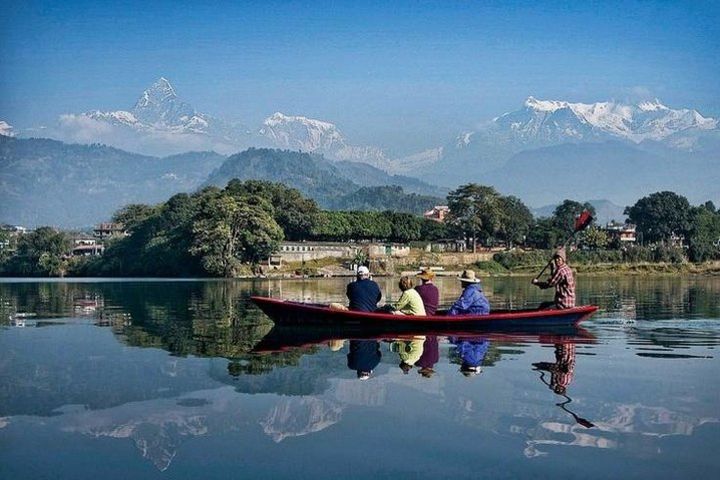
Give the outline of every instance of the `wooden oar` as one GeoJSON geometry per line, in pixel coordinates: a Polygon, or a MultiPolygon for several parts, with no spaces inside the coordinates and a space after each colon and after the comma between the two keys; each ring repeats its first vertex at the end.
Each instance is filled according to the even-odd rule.
{"type": "MultiPolygon", "coordinates": [[[[575,219],[574,231],[566,240],[563,244],[564,249],[574,237],[577,233],[583,230],[589,226],[593,219],[593,218],[589,211],[585,210],[575,219]]],[[[543,274],[548,267],[552,264],[554,257],[552,257],[545,266],[540,272],[533,280],[538,280],[543,274]]]]}

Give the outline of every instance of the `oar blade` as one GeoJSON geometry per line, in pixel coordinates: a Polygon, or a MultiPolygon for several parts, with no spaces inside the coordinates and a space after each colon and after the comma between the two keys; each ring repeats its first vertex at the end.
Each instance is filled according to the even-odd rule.
{"type": "Polygon", "coordinates": [[[584,210],[575,220],[575,229],[574,227],[575,233],[585,229],[592,222],[593,218],[592,214],[588,210],[584,210]]]}

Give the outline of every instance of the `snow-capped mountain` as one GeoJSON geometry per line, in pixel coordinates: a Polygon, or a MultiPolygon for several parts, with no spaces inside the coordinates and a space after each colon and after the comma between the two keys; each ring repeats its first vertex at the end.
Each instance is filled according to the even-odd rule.
{"type": "Polygon", "coordinates": [[[168,154],[201,149],[214,150],[224,153],[232,153],[249,145],[250,133],[243,125],[230,123],[203,113],[198,112],[189,104],[179,98],[174,88],[166,78],[160,77],[156,82],[141,94],[132,109],[105,112],[97,110],[79,114],[68,114],[60,116],[59,127],[54,136],[64,140],[83,142],[100,142],[130,150],[150,154],[168,154]]]}
{"type": "Polygon", "coordinates": [[[578,141],[617,138],[638,143],[647,140],[659,141],[681,132],[699,130],[713,130],[719,125],[716,119],[704,117],[695,110],[685,109],[672,109],[664,105],[658,100],[631,105],[614,102],[601,102],[589,104],[552,100],[539,100],[531,96],[526,100],[522,109],[502,115],[494,119],[489,128],[496,133],[504,135],[508,140],[523,143],[540,143],[546,145],[566,141],[578,141]]]}
{"type": "Polygon", "coordinates": [[[12,126],[6,122],[1,120],[0,121],[0,135],[5,136],[15,136],[14,130],[12,126]]]}
{"type": "Polygon", "coordinates": [[[275,147],[293,150],[321,153],[333,160],[344,161],[362,162],[381,168],[386,167],[389,161],[384,152],[379,148],[371,146],[362,146],[350,145],[345,137],[339,130],[335,124],[302,116],[290,116],[277,112],[265,119],[259,131],[259,135],[265,138],[275,147]]]}
{"type": "MultiPolygon", "coordinates": [[[[718,144],[719,129],[717,120],[703,116],[695,110],[685,108],[673,109],[656,100],[633,105],[610,101],[589,104],[555,100],[540,100],[530,96],[520,109],[500,115],[476,130],[463,132],[444,146],[441,157],[437,162],[428,164],[420,174],[424,179],[430,179],[441,166],[451,171],[488,171],[502,166],[514,155],[527,150],[571,143],[575,144],[614,141],[626,142],[630,145],[641,145],[643,149],[697,151],[718,144]]],[[[395,170],[401,172],[416,171],[412,164],[403,164],[395,170]]]]}
{"type": "Polygon", "coordinates": [[[143,154],[162,155],[180,153],[190,150],[214,150],[223,154],[235,153],[250,147],[271,147],[320,153],[332,160],[362,162],[381,168],[387,167],[389,161],[382,149],[372,146],[352,145],[333,123],[300,116],[291,116],[278,112],[267,118],[258,129],[249,129],[243,125],[229,122],[195,110],[190,104],[180,99],[175,89],[166,78],[162,77],[140,95],[132,109],[111,111],[91,111],[80,114],[65,114],[60,117],[58,127],[47,132],[48,136],[65,141],[83,143],[103,143],[143,154]]]}

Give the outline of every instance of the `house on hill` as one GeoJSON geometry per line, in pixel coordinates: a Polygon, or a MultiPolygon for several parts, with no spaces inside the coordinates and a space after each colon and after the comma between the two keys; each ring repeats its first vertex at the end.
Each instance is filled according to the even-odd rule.
{"type": "Polygon", "coordinates": [[[424,218],[439,222],[444,222],[446,217],[449,213],[449,206],[438,205],[440,206],[435,206],[430,210],[426,211],[423,215],[424,218]]]}

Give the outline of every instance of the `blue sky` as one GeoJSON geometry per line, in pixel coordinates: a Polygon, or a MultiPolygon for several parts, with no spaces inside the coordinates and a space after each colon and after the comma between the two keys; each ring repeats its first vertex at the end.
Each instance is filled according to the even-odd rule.
{"type": "Polygon", "coordinates": [[[521,106],[527,96],[589,102],[657,97],[672,107],[694,107],[707,116],[720,116],[720,2],[580,2],[402,1],[386,2],[260,1],[254,2],[154,1],[1,1],[3,14],[0,20],[0,118],[20,128],[51,123],[61,113],[130,108],[143,90],[161,75],[170,79],[181,97],[203,112],[256,125],[275,111],[335,121],[354,143],[372,143],[403,153],[446,141],[459,131],[521,106]]]}

